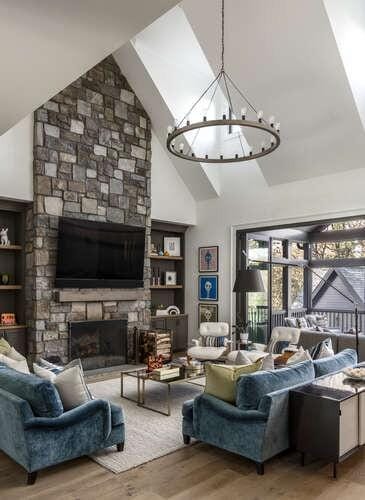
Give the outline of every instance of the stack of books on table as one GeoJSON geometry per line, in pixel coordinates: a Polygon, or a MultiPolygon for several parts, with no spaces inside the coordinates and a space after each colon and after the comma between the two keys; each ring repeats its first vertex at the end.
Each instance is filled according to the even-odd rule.
{"type": "Polygon", "coordinates": [[[177,378],[180,376],[180,371],[179,367],[164,367],[162,368],[154,369],[152,373],[154,378],[158,380],[166,380],[170,379],[177,378]]]}

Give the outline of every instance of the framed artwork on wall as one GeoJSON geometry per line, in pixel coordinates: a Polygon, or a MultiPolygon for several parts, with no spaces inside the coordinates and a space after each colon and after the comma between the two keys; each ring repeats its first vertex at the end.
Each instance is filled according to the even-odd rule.
{"type": "Polygon", "coordinates": [[[218,304],[198,304],[198,311],[199,325],[204,322],[217,322],[218,320],[218,304]]]}
{"type": "Polygon", "coordinates": [[[198,279],[198,299],[202,301],[218,301],[218,275],[201,275],[198,279]]]}
{"type": "Polygon", "coordinates": [[[180,241],[181,241],[180,237],[164,237],[164,251],[165,253],[166,251],[169,256],[174,256],[179,257],[181,256],[180,241]]]}
{"type": "Polygon", "coordinates": [[[219,268],[219,246],[210,246],[208,247],[199,247],[199,272],[218,272],[219,268]]]}

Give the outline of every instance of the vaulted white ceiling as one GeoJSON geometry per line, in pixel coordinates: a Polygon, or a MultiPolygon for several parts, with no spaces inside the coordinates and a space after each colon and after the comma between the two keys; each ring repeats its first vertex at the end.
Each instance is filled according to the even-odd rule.
{"type": "MultiPolygon", "coordinates": [[[[274,153],[258,160],[254,165],[250,162],[241,165],[243,169],[259,167],[268,185],[275,185],[364,167],[363,154],[365,143],[365,134],[360,115],[362,104],[365,118],[365,72],[362,87],[358,85],[356,94],[350,72],[345,70],[346,63],[335,23],[350,17],[357,20],[357,40],[362,29],[364,36],[363,46],[357,47],[358,63],[362,68],[360,56],[365,48],[365,16],[363,0],[326,0],[326,4],[321,0],[278,0],[271,2],[264,0],[226,0],[226,68],[238,85],[258,108],[264,110],[266,117],[274,114],[281,123],[282,145],[274,153]],[[361,2],[363,16],[358,16],[361,2]]],[[[204,88],[208,76],[218,72],[220,61],[220,0],[184,0],[175,10],[182,9],[197,44],[195,49],[190,38],[182,36],[181,26],[175,20],[172,10],[135,38],[134,46],[157,92],[149,93],[148,87],[143,90],[147,107],[149,100],[157,111],[162,104],[170,111],[171,119],[181,119],[181,109],[188,110],[204,88]]],[[[230,166],[203,166],[194,164],[196,170],[203,169],[209,178],[219,179],[213,186],[219,195],[219,181],[230,166]]],[[[156,133],[164,143],[168,120],[162,121],[152,116],[153,125],[161,130],[156,133]]],[[[343,39],[353,35],[353,24],[342,22],[340,33],[343,39]]],[[[184,162],[185,169],[190,171],[192,163],[184,162]]],[[[180,164],[177,168],[181,172],[184,167],[180,164]]]]}
{"type": "Polygon", "coordinates": [[[64,0],[60,1],[46,0],[0,0],[0,37],[1,59],[0,96],[0,135],[123,44],[170,8],[177,4],[179,0],[64,0]]]}

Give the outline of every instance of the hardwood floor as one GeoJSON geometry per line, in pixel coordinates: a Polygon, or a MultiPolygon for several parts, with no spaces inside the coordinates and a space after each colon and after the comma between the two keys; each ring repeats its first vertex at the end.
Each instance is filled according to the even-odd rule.
{"type": "Polygon", "coordinates": [[[365,499],[365,449],[361,450],[339,466],[339,478],[335,481],[330,477],[331,467],[318,461],[301,468],[299,457],[296,453],[286,453],[268,462],[264,476],[257,476],[254,465],[245,459],[205,444],[200,443],[176,452],[129,471],[116,475],[104,469],[88,458],[81,458],[40,472],[35,486],[25,486],[26,475],[22,468],[0,452],[0,500],[18,499],[57,500],[85,499],[90,500],[132,499],[137,500],[239,500],[269,500],[273,499],[290,500],[337,500],[365,499]]]}

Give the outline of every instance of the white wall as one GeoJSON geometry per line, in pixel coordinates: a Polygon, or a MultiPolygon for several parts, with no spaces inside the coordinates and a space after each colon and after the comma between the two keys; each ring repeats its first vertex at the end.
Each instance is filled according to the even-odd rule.
{"type": "Polygon", "coordinates": [[[186,309],[189,316],[189,326],[190,336],[195,336],[198,326],[198,301],[197,297],[198,265],[198,246],[219,245],[220,252],[219,261],[219,318],[223,321],[231,321],[231,308],[234,307],[232,289],[235,243],[232,233],[235,225],[241,228],[315,220],[332,217],[365,214],[364,186],[365,182],[365,169],[354,170],[339,174],[269,187],[266,183],[258,167],[250,164],[243,166],[226,166],[225,173],[221,176],[223,183],[220,199],[199,202],[197,207],[198,219],[197,226],[189,229],[187,236],[187,270],[186,309]]]}
{"type": "Polygon", "coordinates": [[[168,155],[153,132],[152,133],[152,162],[151,185],[151,209],[152,219],[188,224],[196,224],[196,202],[175,168],[168,155]]]}
{"type": "Polygon", "coordinates": [[[25,118],[12,128],[0,137],[0,197],[25,201],[31,201],[33,197],[33,118],[32,114],[25,118]]]}

